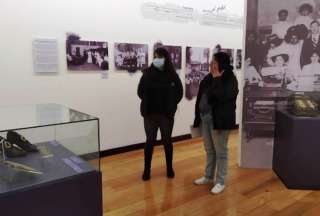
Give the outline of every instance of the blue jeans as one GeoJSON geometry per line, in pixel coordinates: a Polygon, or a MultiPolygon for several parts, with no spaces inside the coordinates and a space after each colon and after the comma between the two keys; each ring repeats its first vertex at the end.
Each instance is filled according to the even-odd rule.
{"type": "Polygon", "coordinates": [[[205,150],[206,150],[207,158],[205,172],[205,177],[209,179],[213,179],[216,171],[216,183],[225,184],[225,178],[227,174],[228,164],[228,146],[227,148],[229,134],[230,130],[213,130],[212,118],[211,114],[201,114],[201,130],[203,138],[205,150]]]}

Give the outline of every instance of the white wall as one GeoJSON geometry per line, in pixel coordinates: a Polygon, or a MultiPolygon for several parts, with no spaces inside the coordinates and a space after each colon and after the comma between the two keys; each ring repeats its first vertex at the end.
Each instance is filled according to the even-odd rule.
{"type": "MultiPolygon", "coordinates": [[[[141,72],[131,76],[124,72],[114,72],[113,53],[113,42],[122,42],[145,43],[149,44],[149,52],[151,52],[153,43],[159,39],[166,44],[183,46],[183,69],[180,73],[183,83],[184,78],[185,46],[213,47],[218,43],[225,47],[242,48],[242,30],[202,26],[196,23],[182,24],[149,20],[144,19],[140,13],[140,5],[143,0],[36,0],[0,0],[0,49],[1,53],[0,64],[0,105],[9,105],[43,103],[59,103],[99,117],[101,121],[101,139],[102,149],[109,149],[145,141],[142,118],[139,113],[139,102],[136,91],[141,72]],[[108,79],[102,79],[98,72],[74,73],[66,71],[65,50],[65,40],[67,31],[77,32],[85,40],[100,40],[109,42],[109,50],[110,70],[108,79]],[[33,73],[32,62],[32,50],[31,43],[33,38],[55,38],[59,40],[60,72],[56,75],[37,75],[33,73]]],[[[189,133],[189,125],[193,122],[194,101],[188,101],[184,99],[179,106],[176,117],[176,121],[173,136],[189,133]]],[[[202,4],[207,5],[210,0],[179,1],[198,6],[202,4]]],[[[233,7],[243,11],[243,1],[232,2],[233,7]]]]}

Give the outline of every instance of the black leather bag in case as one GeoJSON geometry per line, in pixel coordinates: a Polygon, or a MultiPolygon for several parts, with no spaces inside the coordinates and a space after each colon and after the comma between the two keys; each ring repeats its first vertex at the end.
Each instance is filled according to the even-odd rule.
{"type": "Polygon", "coordinates": [[[304,95],[294,94],[288,97],[288,112],[296,116],[309,117],[313,117],[319,115],[319,106],[316,102],[316,101],[311,98],[311,97],[304,95]]]}

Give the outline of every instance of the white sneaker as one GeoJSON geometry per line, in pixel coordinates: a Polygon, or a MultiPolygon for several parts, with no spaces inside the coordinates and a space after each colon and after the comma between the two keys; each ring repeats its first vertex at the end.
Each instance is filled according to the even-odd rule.
{"type": "Polygon", "coordinates": [[[196,185],[203,185],[213,183],[213,180],[209,179],[205,177],[200,177],[202,178],[196,179],[193,183],[196,185]]]}
{"type": "Polygon", "coordinates": [[[220,193],[224,190],[225,186],[226,185],[222,185],[218,183],[211,189],[211,193],[215,194],[219,194],[220,193]]]}

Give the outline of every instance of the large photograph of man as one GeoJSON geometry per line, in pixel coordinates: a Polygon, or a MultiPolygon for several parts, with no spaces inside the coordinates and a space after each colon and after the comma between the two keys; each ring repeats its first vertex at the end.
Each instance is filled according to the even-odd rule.
{"type": "Polygon", "coordinates": [[[210,50],[209,48],[193,47],[187,47],[186,50],[186,73],[185,77],[186,89],[186,97],[188,100],[192,100],[193,98],[197,96],[201,80],[205,77],[205,75],[209,73],[209,54],[210,50]]]}
{"type": "Polygon", "coordinates": [[[246,37],[244,70],[245,84],[244,88],[242,140],[241,149],[241,164],[243,167],[266,168],[271,168],[272,164],[273,143],[275,116],[275,111],[278,106],[286,103],[287,97],[295,92],[311,93],[319,89],[320,65],[319,61],[320,51],[320,0],[247,0],[247,6],[246,37]]]}

